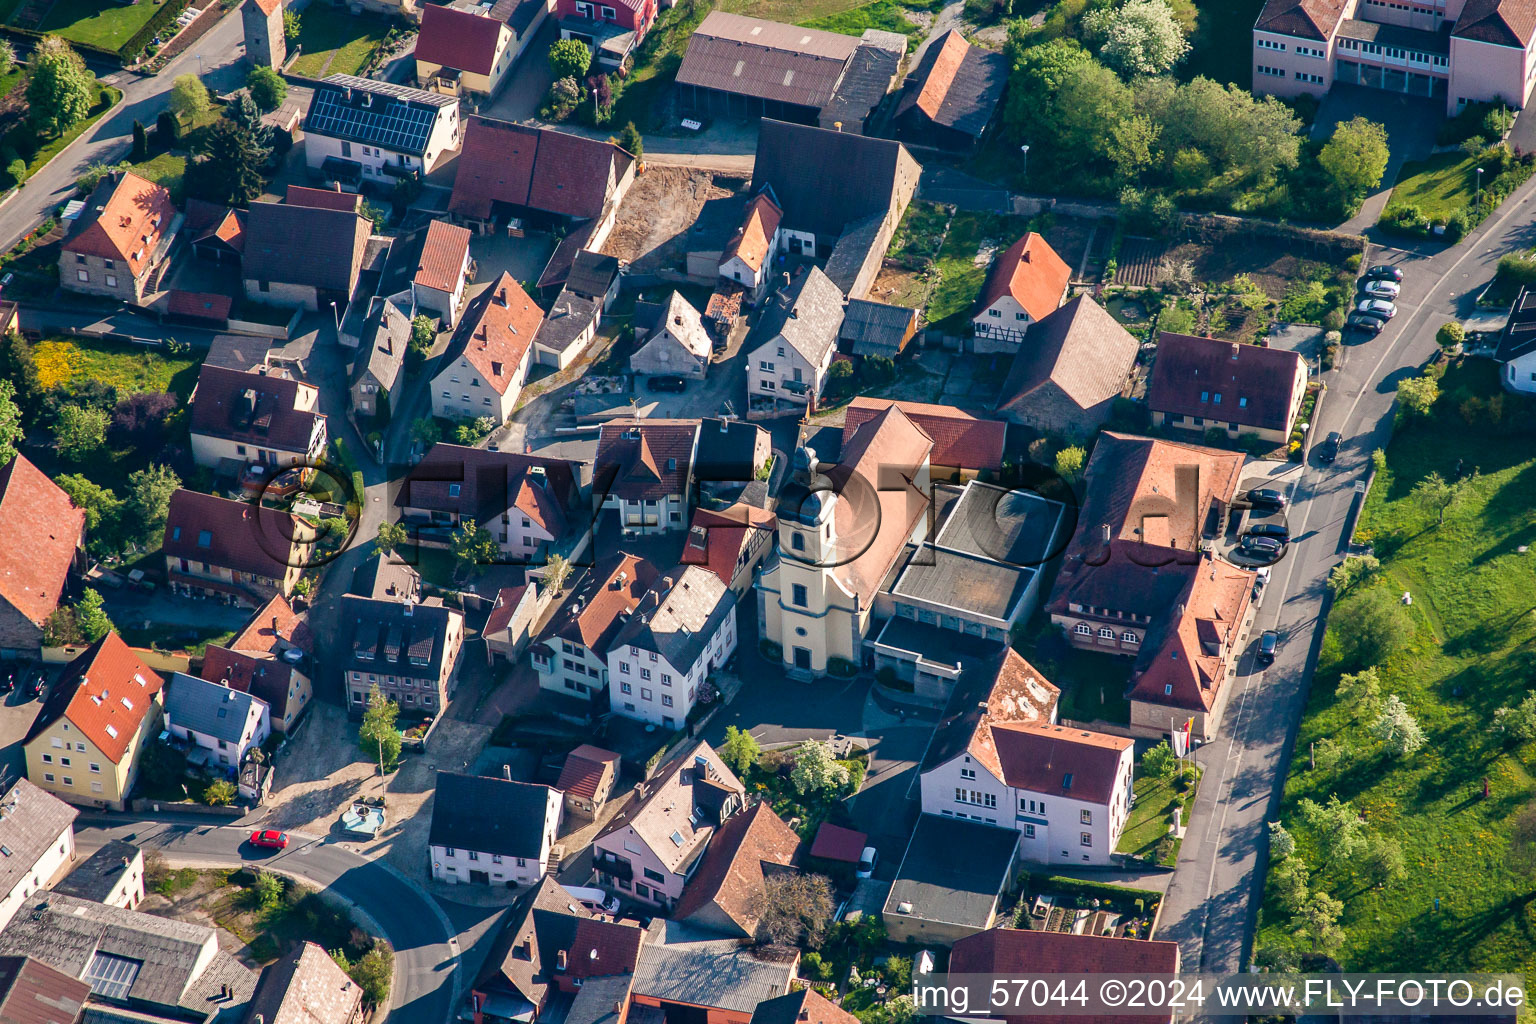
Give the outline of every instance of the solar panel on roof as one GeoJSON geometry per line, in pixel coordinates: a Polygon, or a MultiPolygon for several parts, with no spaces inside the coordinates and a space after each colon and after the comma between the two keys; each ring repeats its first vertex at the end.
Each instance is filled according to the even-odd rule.
{"type": "Polygon", "coordinates": [[[343,89],[322,87],[315,92],[306,123],[307,130],[405,152],[424,152],[437,114],[437,109],[391,97],[371,94],[374,102],[364,107],[347,102],[347,94],[343,89]]]}
{"type": "Polygon", "coordinates": [[[94,994],[108,999],[126,1000],[142,966],[142,961],[97,951],[93,956],[82,978],[87,983],[94,994]]]}

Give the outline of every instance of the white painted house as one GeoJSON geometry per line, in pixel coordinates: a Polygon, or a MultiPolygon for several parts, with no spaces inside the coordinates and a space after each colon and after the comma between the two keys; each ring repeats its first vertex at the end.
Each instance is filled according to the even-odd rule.
{"type": "Polygon", "coordinates": [[[593,471],[593,497],[605,509],[615,510],[626,535],[650,534],[687,529],[700,429],[699,420],[640,419],[607,422],[601,426],[593,471]]]}
{"type": "Polygon", "coordinates": [[[254,695],[180,672],[172,674],[165,698],[166,726],[171,735],[207,752],[203,756],[208,764],[226,767],[239,767],[250,750],[261,745],[270,733],[270,713],[267,703],[254,695]]]}
{"type": "Polygon", "coordinates": [[[425,233],[417,268],[410,287],[411,298],[418,311],[436,313],[442,322],[451,328],[458,322],[458,315],[464,301],[466,284],[470,275],[470,233],[468,229],[439,220],[433,220],[425,233]]]}
{"type": "Polygon", "coordinates": [[[810,405],[820,393],[837,347],[837,340],[843,318],[843,293],[818,266],[786,284],[766,302],[763,315],[746,344],[749,406],[754,410],[769,411],[781,408],[781,403],[793,407],[810,405]]]}
{"type": "Polygon", "coordinates": [[[1500,338],[1495,357],[1502,365],[1501,380],[1507,390],[1525,393],[1536,393],[1536,293],[1527,288],[1521,288],[1511,309],[1508,322],[1500,338]]]}
{"type": "Polygon", "coordinates": [[[713,342],[697,310],[679,293],[674,291],[666,303],[650,307],[648,311],[654,318],[643,335],[638,324],[636,337],[639,347],[630,358],[630,369],[636,376],[655,375],[677,376],[701,381],[706,377],[713,348],[713,342]]]}
{"type": "Polygon", "coordinates": [[[1044,319],[1061,306],[1071,282],[1072,270],[1041,235],[1030,231],[995,259],[990,271],[973,319],[973,350],[979,353],[1017,353],[1031,324],[1044,319]]]}
{"type": "Polygon", "coordinates": [[[678,574],[665,576],[653,584],[612,642],[608,655],[610,707],[617,714],[672,730],[680,727],[695,704],[708,675],[723,664],[737,648],[736,595],[718,576],[701,566],[688,566],[678,574]]]}
{"type": "Polygon", "coordinates": [[[34,894],[50,885],[58,873],[73,860],[75,850],[73,824],[78,814],[76,809],[22,778],[16,780],[0,798],[0,844],[6,852],[0,859],[0,930],[4,928],[34,894]]]}
{"type": "Polygon", "coordinates": [[[530,660],[544,690],[587,701],[608,690],[608,653],[614,639],[647,593],[658,572],[651,563],[634,555],[617,552],[606,555],[584,572],[530,647],[530,660]]]}
{"type": "Polygon", "coordinates": [[[348,75],[332,74],[316,86],[303,126],[306,165],[328,179],[346,183],[374,182],[387,190],[398,178],[429,174],[445,154],[458,148],[460,140],[459,100],[439,93],[348,75]]]}
{"type": "MultiPolygon", "coordinates": [[[[780,250],[782,237],[780,226],[783,215],[769,186],[765,186],[747,205],[742,222],[722,252],[719,273],[721,281],[739,285],[749,293],[754,301],[760,298],[771,274],[773,259],[780,250]]],[[[811,244],[814,252],[814,235],[811,244]]]]}
{"type": "Polygon", "coordinates": [[[505,273],[469,304],[431,385],[433,416],[455,420],[473,420],[488,416],[499,425],[505,423],[513,413],[532,360],[532,345],[543,319],[542,311],[509,273],[505,273]]]}
{"type": "Polygon", "coordinates": [[[513,781],[509,778],[486,777],[438,771],[428,843],[432,878],[451,884],[501,885],[509,887],[536,884],[548,870],[552,849],[562,819],[563,803],[561,792],[551,787],[513,781]]]}

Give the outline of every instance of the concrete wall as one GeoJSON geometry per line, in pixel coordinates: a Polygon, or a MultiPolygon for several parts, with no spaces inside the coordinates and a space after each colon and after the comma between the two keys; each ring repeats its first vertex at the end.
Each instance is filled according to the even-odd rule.
{"type": "Polygon", "coordinates": [[[312,312],[319,310],[318,291],[312,286],[272,281],[262,282],[255,279],[244,279],[244,290],[248,301],[287,307],[299,307],[312,312]]]}

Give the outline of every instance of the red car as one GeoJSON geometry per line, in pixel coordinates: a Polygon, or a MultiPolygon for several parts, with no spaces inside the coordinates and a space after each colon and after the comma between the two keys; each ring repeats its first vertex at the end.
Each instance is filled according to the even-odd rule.
{"type": "Polygon", "coordinates": [[[285,832],[270,830],[259,830],[252,833],[249,841],[252,846],[280,850],[285,849],[289,840],[285,832]]]}

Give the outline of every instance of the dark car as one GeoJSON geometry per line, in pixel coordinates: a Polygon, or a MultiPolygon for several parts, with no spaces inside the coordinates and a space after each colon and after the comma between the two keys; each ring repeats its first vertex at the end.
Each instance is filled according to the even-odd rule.
{"type": "Polygon", "coordinates": [[[685,379],[679,376],[653,376],[648,379],[648,389],[654,392],[681,392],[685,391],[687,383],[685,379]]]}
{"type": "Polygon", "coordinates": [[[1330,432],[1325,439],[1318,447],[1317,452],[1319,461],[1325,464],[1332,464],[1336,459],[1340,449],[1341,435],[1337,432],[1330,432]]]}
{"type": "Polygon", "coordinates": [[[1270,488],[1258,488],[1247,491],[1246,497],[1249,503],[1256,508],[1283,509],[1287,504],[1287,499],[1280,491],[1270,488]]]}
{"type": "Polygon", "coordinates": [[[9,694],[14,690],[16,681],[16,666],[11,663],[4,663],[0,668],[0,694],[9,694]]]}
{"type": "Polygon", "coordinates": [[[1262,634],[1257,655],[1258,663],[1266,665],[1271,664],[1275,659],[1279,641],[1279,634],[1273,630],[1267,630],[1262,634]]]}
{"type": "Polygon", "coordinates": [[[1237,552],[1247,558],[1268,563],[1272,563],[1278,560],[1284,550],[1285,546],[1282,542],[1271,537],[1257,536],[1247,536],[1238,545],[1237,552]]]}
{"type": "Polygon", "coordinates": [[[1268,521],[1250,525],[1244,536],[1248,538],[1272,538],[1283,543],[1289,541],[1289,534],[1288,525],[1282,521],[1268,521]]]}
{"type": "Polygon", "coordinates": [[[1397,267],[1388,265],[1377,265],[1369,268],[1362,276],[1367,280],[1385,280],[1400,284],[1404,277],[1402,270],[1397,267]]]}
{"type": "Polygon", "coordinates": [[[1385,321],[1378,317],[1358,312],[1351,312],[1346,319],[1345,325],[1346,329],[1361,331],[1373,335],[1377,335],[1384,329],[1385,321]]]}

